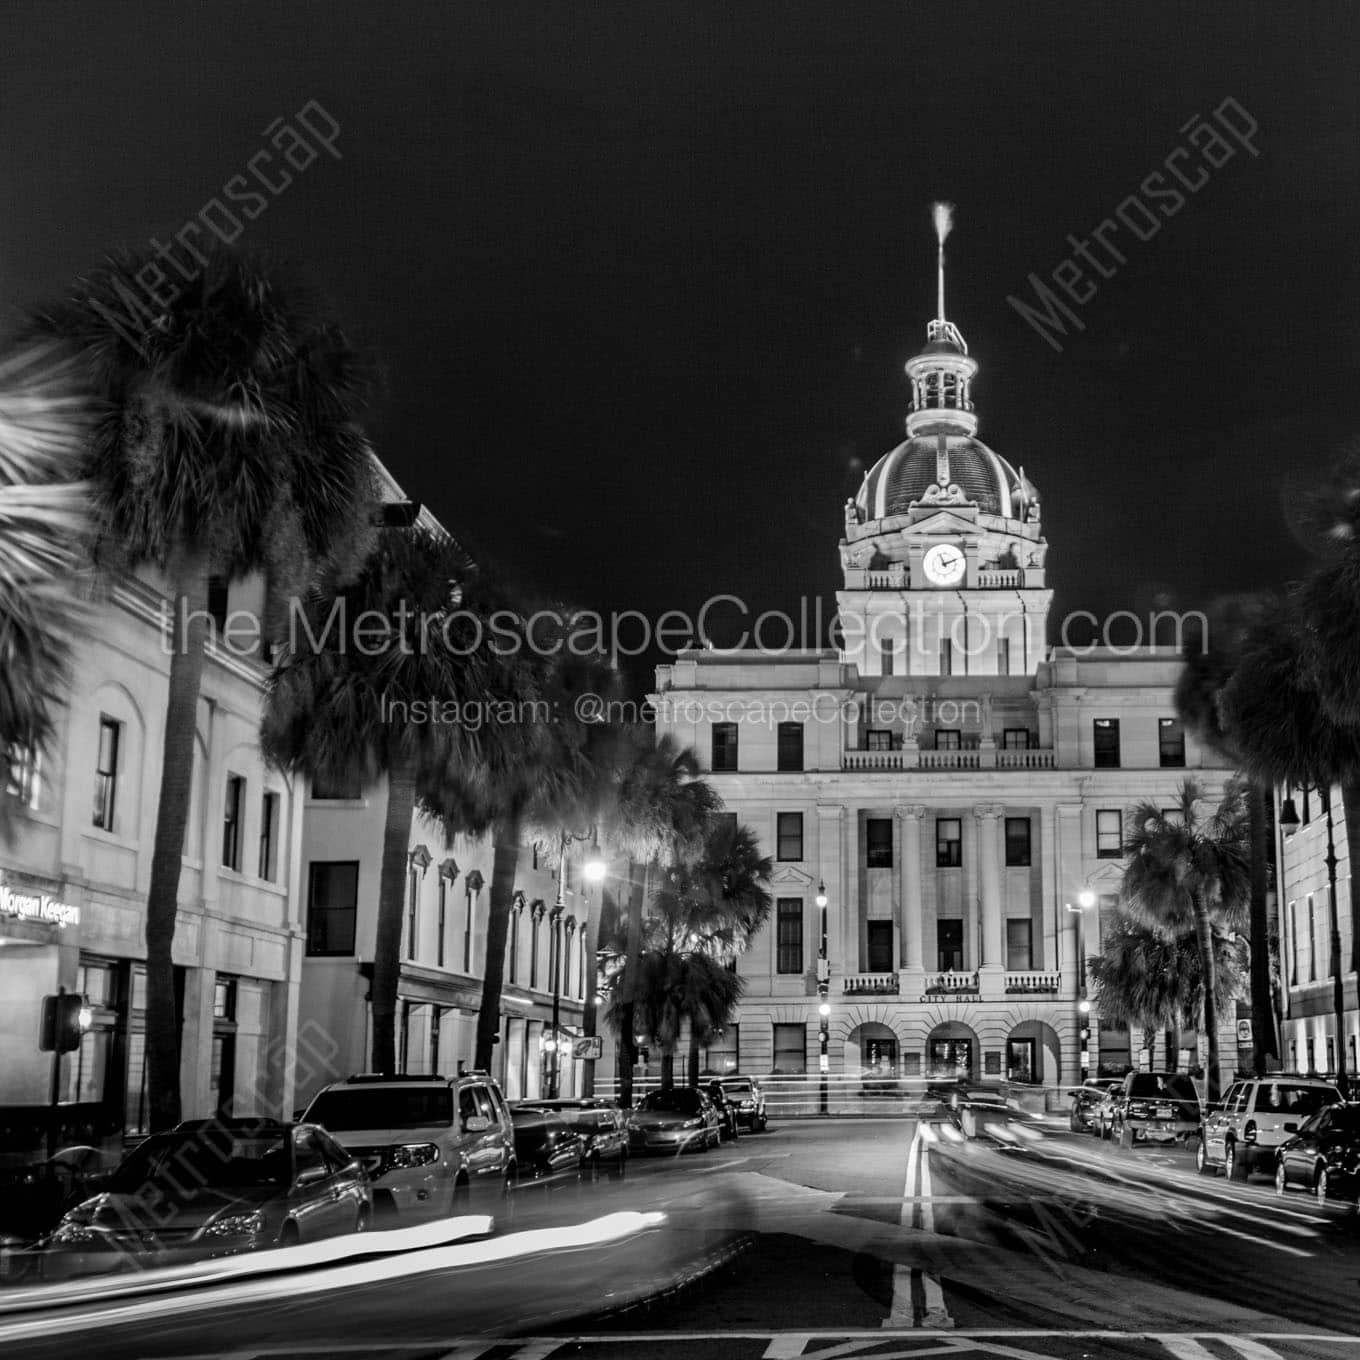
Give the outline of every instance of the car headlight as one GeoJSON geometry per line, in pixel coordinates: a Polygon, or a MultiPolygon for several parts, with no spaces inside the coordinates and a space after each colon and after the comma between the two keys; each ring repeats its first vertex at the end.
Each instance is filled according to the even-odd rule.
{"type": "Polygon", "coordinates": [[[62,1246],[77,1246],[86,1245],[101,1240],[102,1234],[88,1222],[75,1221],[68,1218],[61,1222],[48,1239],[49,1243],[62,1246]]]}
{"type": "Polygon", "coordinates": [[[206,1227],[204,1236],[230,1237],[259,1235],[265,1228],[265,1217],[262,1211],[257,1210],[252,1212],[226,1214],[216,1219],[206,1227]]]}
{"type": "Polygon", "coordinates": [[[685,1122],[681,1127],[688,1129],[693,1129],[702,1127],[704,1122],[702,1118],[695,1118],[685,1122]]]}
{"type": "Polygon", "coordinates": [[[414,1143],[391,1146],[387,1151],[386,1164],[388,1168],[405,1169],[430,1165],[439,1160],[439,1148],[433,1143],[414,1143]]]}

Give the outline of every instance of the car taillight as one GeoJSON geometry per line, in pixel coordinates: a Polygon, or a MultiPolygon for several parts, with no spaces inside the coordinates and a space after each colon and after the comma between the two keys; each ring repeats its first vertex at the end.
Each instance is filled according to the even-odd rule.
{"type": "Polygon", "coordinates": [[[1249,1120],[1245,1125],[1243,1131],[1243,1141],[1250,1143],[1255,1143],[1257,1136],[1257,1126],[1255,1120],[1249,1120]]]}
{"type": "Polygon", "coordinates": [[[1127,1110],[1128,1116],[1138,1118],[1147,1117],[1149,1108],[1147,1104],[1142,1102],[1130,1102],[1127,1110]]]}

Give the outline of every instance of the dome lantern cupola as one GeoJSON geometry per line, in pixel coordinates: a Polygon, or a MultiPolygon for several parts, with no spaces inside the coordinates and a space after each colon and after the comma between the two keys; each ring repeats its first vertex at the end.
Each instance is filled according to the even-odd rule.
{"type": "MultiPolygon", "coordinates": [[[[912,406],[906,422],[907,436],[930,435],[975,435],[978,427],[969,388],[978,370],[978,362],[969,356],[967,345],[957,327],[945,318],[945,241],[952,228],[953,205],[938,202],[933,205],[933,218],[938,240],[937,317],[928,324],[926,346],[904,366],[912,385],[912,406]]],[[[940,440],[941,485],[949,485],[947,445],[940,440]]]]}

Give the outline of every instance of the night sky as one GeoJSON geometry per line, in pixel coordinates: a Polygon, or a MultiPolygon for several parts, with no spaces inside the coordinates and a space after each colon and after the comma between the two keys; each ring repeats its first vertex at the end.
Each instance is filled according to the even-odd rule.
{"type": "Polygon", "coordinates": [[[1042,495],[1056,612],[1191,604],[1300,573],[1308,559],[1288,524],[1290,499],[1360,422],[1360,6],[1349,3],[1022,4],[578,3],[57,3],[8,0],[0,14],[0,304],[13,311],[53,293],[111,249],[172,235],[267,145],[267,127],[315,100],[341,123],[337,150],[301,171],[236,242],[297,263],[386,368],[388,389],[370,424],[380,455],[403,483],[473,547],[539,592],[595,609],[696,610],[710,594],[731,591],[759,611],[834,592],[844,503],[873,461],[900,441],[909,395],[901,364],[920,347],[934,304],[932,198],[956,202],[947,308],[983,367],[974,388],[983,439],[1030,475],[1042,495]],[[1006,301],[1052,273],[1095,228],[1189,141],[1183,126],[1232,99],[1259,124],[1256,158],[1241,146],[1143,243],[1122,226],[1110,239],[1126,258],[1083,306],[1057,352],[1006,301]]]}

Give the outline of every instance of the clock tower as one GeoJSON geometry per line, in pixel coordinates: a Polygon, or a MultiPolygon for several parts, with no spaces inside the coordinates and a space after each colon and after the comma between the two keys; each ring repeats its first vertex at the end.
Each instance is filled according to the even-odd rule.
{"type": "Polygon", "coordinates": [[[1052,593],[1045,584],[1046,542],[1042,535],[1039,494],[1025,474],[976,438],[978,422],[970,390],[979,368],[957,327],[944,316],[944,242],[952,226],[952,208],[936,203],[934,213],[938,244],[937,317],[928,324],[926,346],[905,365],[913,393],[904,442],[882,457],[867,474],[857,496],[845,507],[845,535],[839,546],[845,586],[837,595],[846,658],[865,676],[1033,676],[1044,658],[1047,616],[1052,593]]]}

